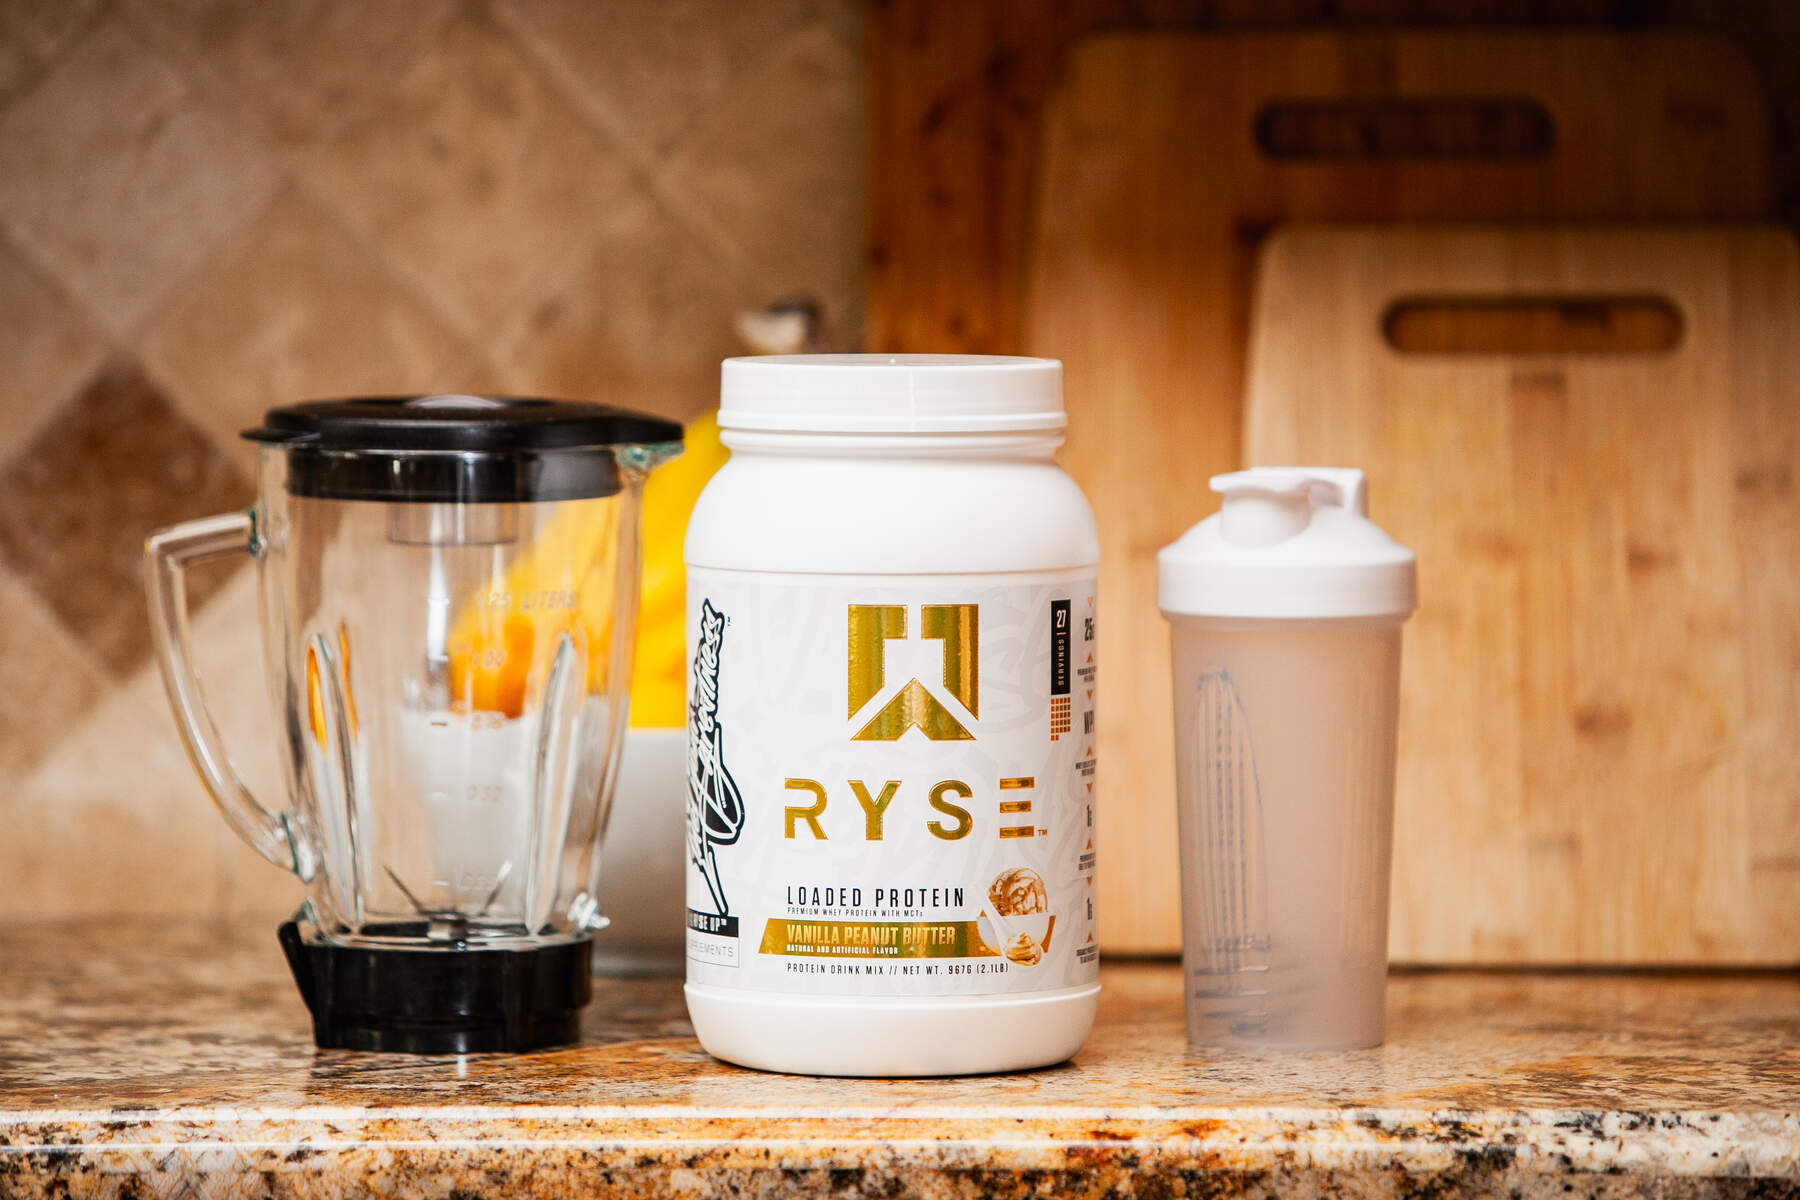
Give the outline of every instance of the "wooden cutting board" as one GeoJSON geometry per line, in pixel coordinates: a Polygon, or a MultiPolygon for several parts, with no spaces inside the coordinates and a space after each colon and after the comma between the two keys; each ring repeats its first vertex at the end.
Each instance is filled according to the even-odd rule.
{"type": "Polygon", "coordinates": [[[1396,959],[1446,962],[1800,964],[1800,382],[1800,258],[1788,233],[1766,229],[1487,229],[1464,231],[1294,229],[1269,241],[1261,261],[1250,352],[1246,451],[1249,461],[1352,463],[1369,471],[1373,518],[1419,554],[1421,607],[1405,634],[1391,946],[1396,959]]]}
{"type": "Polygon", "coordinates": [[[869,138],[868,346],[884,352],[1013,353],[1021,343],[1025,272],[1044,105],[1072,44],[1099,30],[1176,31],[1326,28],[1603,28],[1637,23],[1627,0],[1485,0],[1459,4],[1437,0],[1100,0],[883,0],[870,6],[865,49],[869,138]]]}
{"type": "Polygon", "coordinates": [[[1105,35],[1079,45],[1048,108],[1028,292],[1027,350],[1064,359],[1071,437],[1063,459],[1094,501],[1102,530],[1100,739],[1103,764],[1101,938],[1110,951],[1173,951],[1179,942],[1167,632],[1154,607],[1154,553],[1217,506],[1206,477],[1237,465],[1250,276],[1256,243],[1272,225],[1300,219],[1759,218],[1767,207],[1763,104],[1753,75],[1735,51],[1717,40],[1653,34],[1321,34],[1105,35]]]}

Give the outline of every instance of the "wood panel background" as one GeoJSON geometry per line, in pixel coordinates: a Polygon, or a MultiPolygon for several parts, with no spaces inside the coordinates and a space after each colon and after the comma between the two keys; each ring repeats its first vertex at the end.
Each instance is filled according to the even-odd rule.
{"type": "Polygon", "coordinates": [[[1597,32],[1433,33],[1096,34],[1073,47],[1045,118],[1039,192],[1029,257],[1025,350],[1063,357],[1071,433],[1061,459],[1094,503],[1102,538],[1099,737],[1105,748],[1099,819],[1101,843],[1131,867],[1129,877],[1101,877],[1102,935],[1110,945],[1139,950],[1173,949],[1178,929],[1168,632],[1155,613],[1155,552],[1217,506],[1205,480],[1239,465],[1250,284],[1256,244],[1266,231],[1302,220],[1595,219],[1761,217],[1767,204],[1763,103],[1753,74],[1727,42],[1684,35],[1597,32]]]}
{"type": "Polygon", "coordinates": [[[1800,475],[1800,259],[1786,230],[1709,228],[1399,230],[1295,228],[1268,241],[1259,268],[1246,414],[1249,462],[1353,462],[1369,470],[1373,518],[1419,554],[1421,602],[1404,646],[1391,946],[1403,960],[1794,965],[1800,961],[1800,509],[1792,481],[1800,475]],[[1421,353],[1390,344],[1394,306],[1421,300],[1455,317],[1465,336],[1447,340],[1444,321],[1421,353]],[[1481,348],[1469,349],[1478,303],[1531,296],[1533,324],[1496,323],[1481,348]],[[1677,314],[1678,326],[1637,347],[1652,299],[1677,314]]]}
{"type": "Polygon", "coordinates": [[[1642,6],[1621,0],[1057,0],[879,0],[868,32],[869,208],[868,348],[880,352],[1016,353],[1021,344],[1024,279],[1042,110],[1070,43],[1101,29],[1293,29],[1299,27],[1609,27],[1638,22],[1642,6]]]}
{"type": "MultiPolygon", "coordinates": [[[[1087,0],[1047,5],[1007,0],[966,4],[894,0],[877,6],[870,39],[870,349],[1056,353],[1060,347],[1029,344],[1026,297],[1032,252],[1031,220],[1040,200],[1045,99],[1066,76],[1068,47],[1096,30],[1495,27],[1622,28],[1671,25],[1730,33],[1763,69],[1777,100],[1771,140],[1779,213],[1800,214],[1800,157],[1792,134],[1800,108],[1800,78],[1785,67],[1800,39],[1792,14],[1764,0],[1735,5],[1686,0],[1639,3],[1328,4],[1134,3],[1087,0]]],[[[1174,947],[1174,924],[1168,914],[1169,880],[1158,878],[1154,848],[1147,859],[1115,838],[1107,848],[1115,892],[1109,898],[1108,950],[1168,951],[1174,947]]],[[[1245,264],[1265,228],[1250,222],[1240,230],[1245,264]]],[[[1212,506],[1201,479],[1194,481],[1194,519],[1212,506]]],[[[1119,746],[1105,742],[1101,750],[1109,772],[1117,771],[1119,746]]],[[[1123,618],[1158,632],[1152,610],[1123,618]]],[[[1161,687],[1153,668],[1142,676],[1161,687]]]]}

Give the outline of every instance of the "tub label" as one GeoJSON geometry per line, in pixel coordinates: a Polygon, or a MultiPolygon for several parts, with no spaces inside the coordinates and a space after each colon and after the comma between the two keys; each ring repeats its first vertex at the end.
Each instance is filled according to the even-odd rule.
{"type": "Polygon", "coordinates": [[[937,995],[1032,991],[1076,986],[1096,979],[1094,803],[1095,592],[1092,574],[1034,575],[1029,582],[948,576],[877,582],[689,568],[687,975],[692,982],[779,991],[856,995],[937,995]]]}

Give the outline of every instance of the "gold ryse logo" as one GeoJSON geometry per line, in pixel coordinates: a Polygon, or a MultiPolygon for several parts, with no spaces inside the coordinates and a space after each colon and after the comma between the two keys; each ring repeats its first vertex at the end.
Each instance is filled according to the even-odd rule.
{"type": "MultiPolygon", "coordinates": [[[[849,605],[848,610],[848,717],[853,720],[884,691],[886,676],[886,643],[907,638],[907,607],[898,605],[849,605]]],[[[979,717],[979,633],[978,606],[974,604],[922,606],[921,637],[942,641],[943,689],[973,717],[979,717]]],[[[973,740],[973,734],[927,686],[914,677],[874,713],[851,739],[858,741],[894,741],[916,726],[932,741],[973,740]]]]}

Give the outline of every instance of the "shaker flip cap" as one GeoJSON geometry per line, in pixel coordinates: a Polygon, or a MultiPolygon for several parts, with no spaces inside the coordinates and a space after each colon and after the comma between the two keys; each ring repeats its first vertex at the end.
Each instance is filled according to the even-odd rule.
{"type": "Polygon", "coordinates": [[[1158,554],[1158,603],[1164,614],[1210,617],[1300,619],[1388,617],[1403,618],[1417,608],[1415,555],[1368,519],[1365,473],[1355,468],[1253,467],[1211,478],[1211,488],[1225,498],[1220,512],[1199,523],[1158,554]]]}

